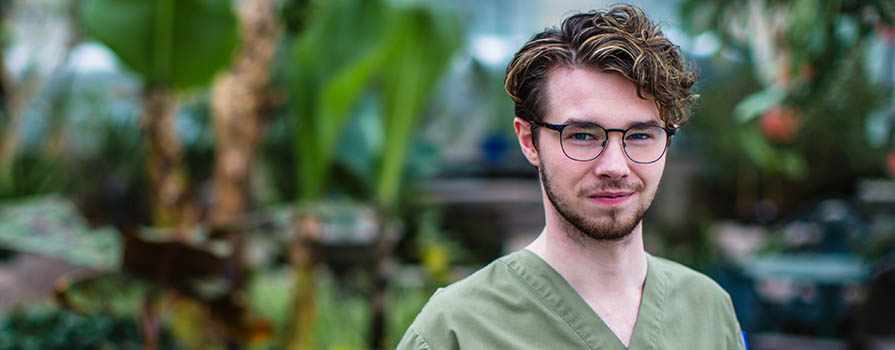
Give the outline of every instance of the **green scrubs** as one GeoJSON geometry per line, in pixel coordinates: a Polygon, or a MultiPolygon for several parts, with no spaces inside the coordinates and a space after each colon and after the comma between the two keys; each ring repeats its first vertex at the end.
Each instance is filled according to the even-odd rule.
{"type": "MultiPolygon", "coordinates": [[[[538,256],[526,249],[500,258],[468,277],[436,292],[406,332],[397,349],[624,349],[624,345],[590,307],[558,273],[538,256]]],[[[630,343],[630,349],[745,349],[744,341],[728,294],[709,278],[682,265],[647,254],[647,273],[637,319],[630,343]]]]}

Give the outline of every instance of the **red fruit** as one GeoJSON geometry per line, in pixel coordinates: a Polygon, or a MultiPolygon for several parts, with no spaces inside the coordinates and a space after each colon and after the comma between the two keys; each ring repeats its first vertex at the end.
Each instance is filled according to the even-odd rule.
{"type": "Polygon", "coordinates": [[[895,46],[895,26],[889,26],[884,24],[881,20],[874,26],[878,36],[883,39],[891,46],[895,46]]]}
{"type": "Polygon", "coordinates": [[[790,143],[795,137],[802,123],[802,115],[800,110],[792,107],[777,105],[766,110],[759,120],[760,129],[768,140],[780,144],[790,143]]]}

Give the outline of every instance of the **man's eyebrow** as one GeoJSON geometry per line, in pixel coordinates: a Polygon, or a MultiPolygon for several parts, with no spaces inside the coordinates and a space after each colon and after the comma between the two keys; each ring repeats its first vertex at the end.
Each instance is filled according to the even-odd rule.
{"type": "Polygon", "coordinates": [[[661,127],[660,123],[654,120],[648,120],[650,121],[646,121],[632,122],[627,125],[628,128],[635,127],[643,127],[650,126],[661,127]]]}
{"type": "Polygon", "coordinates": [[[585,119],[571,118],[564,120],[563,124],[576,124],[599,125],[599,124],[585,119]]]}
{"type": "MultiPolygon", "coordinates": [[[[649,119],[651,120],[635,121],[631,122],[626,125],[626,128],[651,126],[662,127],[662,125],[657,121],[653,119],[649,119]]],[[[589,120],[584,119],[572,118],[564,120],[563,124],[593,125],[600,126],[606,128],[602,125],[589,120]]]]}

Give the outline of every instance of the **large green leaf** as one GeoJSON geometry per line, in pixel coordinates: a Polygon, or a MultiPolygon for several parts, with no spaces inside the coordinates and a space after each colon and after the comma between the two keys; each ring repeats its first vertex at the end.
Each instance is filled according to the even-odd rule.
{"type": "Polygon", "coordinates": [[[362,97],[373,95],[380,99],[384,146],[380,152],[364,153],[379,160],[375,173],[363,175],[377,176],[376,187],[370,190],[381,204],[390,207],[399,191],[404,160],[418,120],[439,76],[447,66],[450,55],[459,44],[459,29],[452,17],[443,16],[423,7],[399,7],[384,1],[343,1],[321,7],[304,35],[296,41],[293,52],[292,93],[297,118],[296,133],[299,158],[300,196],[307,201],[320,195],[328,180],[328,176],[347,123],[362,97]]]}
{"type": "Polygon", "coordinates": [[[385,26],[386,8],[378,1],[342,1],[324,5],[317,9],[316,15],[302,36],[296,39],[293,49],[293,62],[291,74],[291,92],[298,122],[296,126],[296,145],[299,156],[298,166],[300,198],[307,200],[319,197],[325,185],[338,141],[350,112],[367,89],[370,81],[378,70],[387,47],[381,45],[385,26]]]}
{"type": "Polygon", "coordinates": [[[215,73],[229,63],[235,50],[238,35],[237,20],[229,1],[215,0],[88,0],[83,3],[83,21],[88,33],[111,49],[123,63],[143,77],[149,85],[160,84],[182,89],[207,84],[215,73]]]}
{"type": "Polygon", "coordinates": [[[387,207],[393,206],[399,192],[406,155],[417,124],[429,96],[434,88],[439,77],[446,68],[452,53],[459,45],[459,29],[451,17],[439,16],[429,10],[417,7],[405,9],[392,28],[395,48],[384,70],[386,77],[383,81],[384,110],[386,122],[385,141],[377,189],[377,200],[387,207]]]}

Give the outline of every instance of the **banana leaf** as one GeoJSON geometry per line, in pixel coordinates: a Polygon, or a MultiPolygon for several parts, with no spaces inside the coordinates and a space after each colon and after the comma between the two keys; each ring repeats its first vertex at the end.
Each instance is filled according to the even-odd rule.
{"type": "Polygon", "coordinates": [[[209,82],[215,73],[230,62],[238,40],[237,20],[229,1],[213,0],[88,0],[83,3],[82,16],[88,34],[110,48],[126,66],[138,73],[149,86],[162,85],[182,89],[204,85],[209,82]]]}
{"type": "Polygon", "coordinates": [[[298,159],[299,195],[302,200],[313,200],[321,196],[328,183],[333,164],[346,126],[355,112],[360,101],[371,94],[379,101],[383,149],[365,152],[376,165],[372,174],[361,174],[376,178],[370,191],[380,205],[391,206],[397,196],[406,154],[417,122],[439,76],[444,70],[452,53],[459,44],[459,28],[453,18],[423,7],[400,6],[381,1],[343,1],[321,7],[316,20],[311,22],[304,35],[297,39],[293,49],[292,94],[297,122],[295,131],[298,159]]]}
{"type": "Polygon", "coordinates": [[[441,16],[423,8],[416,7],[406,9],[401,17],[397,20],[392,28],[395,46],[387,65],[383,68],[385,77],[382,82],[383,105],[385,120],[385,143],[380,165],[376,195],[378,202],[387,208],[393,207],[398,196],[402,179],[402,172],[410,142],[428,99],[436,85],[438,78],[447,67],[451,54],[459,45],[459,28],[452,18],[441,16]]]}
{"type": "Polygon", "coordinates": [[[295,130],[299,172],[299,197],[305,200],[314,199],[322,193],[338,141],[352,108],[367,88],[384,55],[385,46],[381,45],[385,24],[382,20],[388,10],[378,1],[343,1],[321,6],[303,35],[296,39],[292,50],[291,91],[297,122],[295,130]]]}

